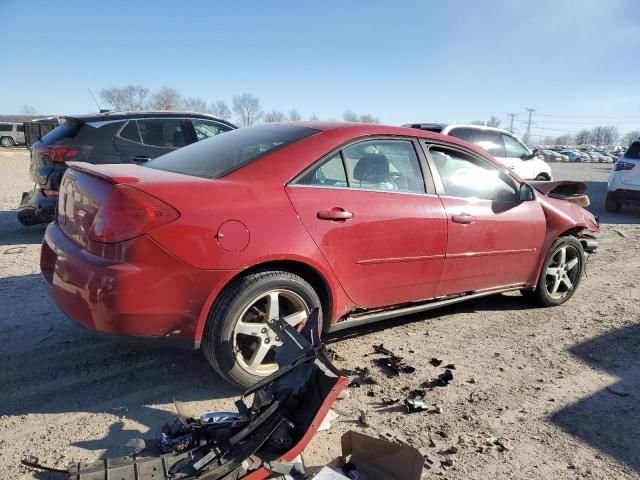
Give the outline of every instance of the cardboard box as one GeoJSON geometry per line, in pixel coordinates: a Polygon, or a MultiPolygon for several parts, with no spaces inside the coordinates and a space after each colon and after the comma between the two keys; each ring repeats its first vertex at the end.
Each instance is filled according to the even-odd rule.
{"type": "MultiPolygon", "coordinates": [[[[357,466],[361,480],[420,480],[423,471],[424,459],[421,453],[415,448],[372,437],[353,431],[349,431],[343,435],[341,440],[342,456],[331,462],[328,466],[339,472],[341,468],[346,462],[350,462],[357,466]]],[[[328,468],[322,476],[320,471],[313,480],[327,480],[345,478],[340,476],[329,476],[333,474],[328,468]]]]}

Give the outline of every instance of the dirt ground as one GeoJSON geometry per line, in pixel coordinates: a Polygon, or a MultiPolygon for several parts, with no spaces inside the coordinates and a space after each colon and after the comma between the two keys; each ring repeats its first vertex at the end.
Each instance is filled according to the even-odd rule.
{"type": "MultiPolygon", "coordinates": [[[[531,478],[640,478],[640,227],[640,209],[607,216],[602,210],[609,164],[552,164],[555,177],[588,181],[593,207],[603,223],[599,250],[587,265],[587,276],[571,302],[553,309],[532,308],[519,294],[497,296],[380,325],[375,330],[360,330],[332,338],[330,346],[343,358],[335,363],[345,368],[368,366],[380,384],[374,387],[349,388],[349,398],[336,402],[335,409],[341,414],[329,431],[318,433],[304,454],[307,465],[322,465],[339,454],[341,434],[352,428],[373,435],[389,430],[408,438],[415,446],[423,447],[435,464],[424,476],[450,479],[531,478]],[[402,396],[444,370],[428,363],[433,356],[455,365],[453,382],[427,392],[426,401],[443,412],[404,414],[400,405],[381,406],[382,397],[402,396]],[[372,344],[382,344],[401,355],[418,370],[412,374],[389,378],[373,364],[372,344]],[[356,420],[359,410],[368,412],[370,427],[360,427],[356,420]],[[499,437],[507,450],[482,446],[499,437]],[[449,457],[452,467],[440,466],[449,457]]],[[[63,467],[73,460],[92,460],[128,453],[125,444],[130,438],[153,436],[172,415],[172,399],[191,402],[198,411],[230,410],[238,393],[213,373],[200,352],[162,349],[148,344],[121,343],[93,335],[68,320],[46,296],[39,275],[38,260],[43,227],[23,228],[14,218],[21,192],[30,188],[27,152],[22,149],[0,151],[0,360],[0,479],[32,479],[36,474],[19,466],[21,454],[29,453],[54,466],[63,467]]]]}

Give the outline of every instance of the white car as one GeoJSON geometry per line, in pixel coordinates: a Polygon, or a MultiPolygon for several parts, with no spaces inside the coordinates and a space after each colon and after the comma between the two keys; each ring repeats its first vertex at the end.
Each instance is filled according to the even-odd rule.
{"type": "Polygon", "coordinates": [[[608,182],[608,190],[605,205],[605,209],[609,212],[619,212],[623,204],[640,204],[640,138],[637,138],[629,147],[623,155],[621,155],[610,172],[608,182]]]}
{"type": "Polygon", "coordinates": [[[513,134],[505,130],[477,125],[457,124],[417,123],[403,126],[417,128],[452,136],[476,145],[484,149],[498,161],[513,171],[522,178],[530,180],[553,180],[550,166],[527,147],[513,134]]]}

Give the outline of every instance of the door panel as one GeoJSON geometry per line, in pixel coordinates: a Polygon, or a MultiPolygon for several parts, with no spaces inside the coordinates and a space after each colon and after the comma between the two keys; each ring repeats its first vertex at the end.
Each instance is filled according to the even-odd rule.
{"type": "Polygon", "coordinates": [[[434,195],[389,193],[350,189],[289,186],[287,192],[296,211],[307,230],[322,252],[349,296],[360,307],[373,308],[434,298],[442,271],[446,247],[447,225],[444,209],[439,198],[434,195]]]}
{"type": "Polygon", "coordinates": [[[448,217],[448,237],[447,256],[437,296],[441,296],[523,283],[530,277],[539,256],[546,229],[546,221],[540,204],[536,201],[528,201],[519,203],[497,202],[489,200],[441,197],[448,217]],[[472,216],[471,223],[459,223],[454,220],[454,216],[472,216]]]}

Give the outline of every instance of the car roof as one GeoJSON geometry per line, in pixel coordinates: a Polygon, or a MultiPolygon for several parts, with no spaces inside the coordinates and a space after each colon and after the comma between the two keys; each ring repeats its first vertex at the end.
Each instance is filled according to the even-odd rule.
{"type": "Polygon", "coordinates": [[[433,123],[413,123],[404,125],[404,126],[418,129],[433,128],[440,128],[442,131],[446,129],[451,129],[461,127],[474,129],[478,130],[493,131],[503,133],[513,136],[515,135],[507,130],[498,128],[481,125],[460,123],[440,123],[437,122],[433,123]]]}
{"type": "Polygon", "coordinates": [[[213,120],[235,127],[232,123],[218,117],[211,115],[202,113],[185,111],[110,111],[91,114],[69,115],[63,115],[59,117],[62,119],[74,120],[86,123],[91,122],[114,120],[121,120],[141,118],[178,118],[189,117],[213,120]]]}

